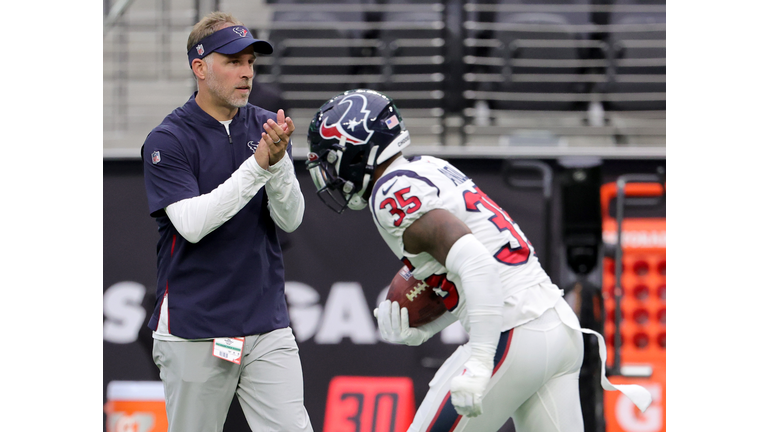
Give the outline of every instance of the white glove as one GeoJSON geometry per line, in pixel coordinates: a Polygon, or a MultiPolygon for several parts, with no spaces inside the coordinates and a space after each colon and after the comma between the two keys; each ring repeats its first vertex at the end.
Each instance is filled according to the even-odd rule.
{"type": "Polygon", "coordinates": [[[451,395],[451,400],[458,414],[469,417],[474,417],[482,414],[482,398],[492,374],[492,367],[485,365],[480,361],[471,357],[465,364],[465,372],[461,375],[454,377],[451,381],[450,387],[451,395]]]}
{"type": "Polygon", "coordinates": [[[398,302],[392,302],[389,300],[384,300],[374,312],[374,316],[378,319],[379,330],[384,340],[391,343],[413,346],[419,346],[432,336],[419,328],[410,328],[409,323],[408,308],[400,308],[398,302]]]}

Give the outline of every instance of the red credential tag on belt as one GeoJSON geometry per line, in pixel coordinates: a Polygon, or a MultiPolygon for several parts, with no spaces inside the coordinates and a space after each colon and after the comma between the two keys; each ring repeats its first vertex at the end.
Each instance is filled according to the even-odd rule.
{"type": "Polygon", "coordinates": [[[215,338],[213,345],[213,356],[229,361],[236,364],[241,364],[242,352],[244,344],[245,338],[215,338]]]}

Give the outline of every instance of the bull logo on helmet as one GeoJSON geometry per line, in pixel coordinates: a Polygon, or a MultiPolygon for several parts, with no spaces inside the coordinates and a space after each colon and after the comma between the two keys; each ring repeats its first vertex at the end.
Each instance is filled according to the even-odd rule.
{"type": "Polygon", "coordinates": [[[366,109],[368,102],[367,98],[363,95],[359,94],[352,94],[343,98],[338,105],[347,104],[346,110],[337,118],[330,116],[325,118],[322,123],[319,132],[324,139],[337,139],[341,141],[343,136],[346,140],[346,142],[355,145],[366,144],[374,133],[368,129],[367,121],[371,111],[366,109]]]}

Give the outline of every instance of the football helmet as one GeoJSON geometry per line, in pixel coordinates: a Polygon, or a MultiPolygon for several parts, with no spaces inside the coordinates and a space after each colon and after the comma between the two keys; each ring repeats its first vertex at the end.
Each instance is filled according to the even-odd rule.
{"type": "Polygon", "coordinates": [[[410,137],[400,113],[390,98],[378,92],[367,89],[357,89],[344,92],[332,98],[322,105],[311,121],[308,132],[308,144],[310,152],[306,164],[321,200],[337,213],[341,213],[347,208],[358,210],[364,209],[367,205],[371,177],[376,167],[398,153],[410,143],[410,137]]]}

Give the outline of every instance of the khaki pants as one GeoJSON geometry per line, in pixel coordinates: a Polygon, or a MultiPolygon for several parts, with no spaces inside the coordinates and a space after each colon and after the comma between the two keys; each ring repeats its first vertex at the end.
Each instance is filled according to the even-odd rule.
{"type": "Polygon", "coordinates": [[[160,377],[164,385],[169,432],[221,432],[233,397],[237,395],[244,414],[251,429],[255,432],[279,431],[284,432],[313,430],[303,403],[303,378],[297,346],[291,328],[283,328],[268,333],[246,337],[240,365],[212,356],[213,341],[154,341],[153,358],[160,371],[160,377]]]}

